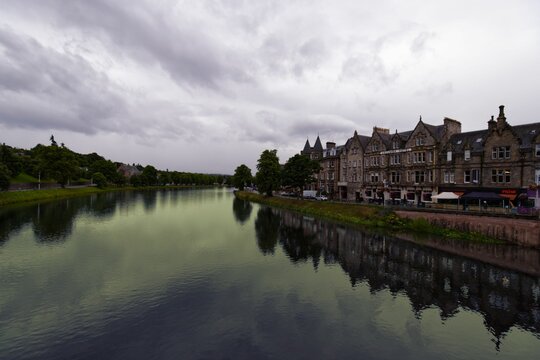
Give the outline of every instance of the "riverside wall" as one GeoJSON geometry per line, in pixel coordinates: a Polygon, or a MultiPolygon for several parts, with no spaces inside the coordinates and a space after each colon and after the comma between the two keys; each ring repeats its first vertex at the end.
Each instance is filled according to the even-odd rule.
{"type": "Polygon", "coordinates": [[[400,210],[395,210],[397,215],[404,218],[415,219],[425,219],[431,224],[466,232],[475,232],[512,243],[530,247],[540,248],[540,221],[536,220],[499,217],[479,216],[464,214],[435,213],[400,210]]]}

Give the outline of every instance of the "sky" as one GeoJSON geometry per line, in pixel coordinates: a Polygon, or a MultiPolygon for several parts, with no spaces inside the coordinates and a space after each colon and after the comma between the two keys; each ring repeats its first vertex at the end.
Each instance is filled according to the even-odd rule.
{"type": "Polygon", "coordinates": [[[201,0],[193,1],[151,0],[0,0],[0,142],[23,148],[49,143],[50,134],[73,150],[82,153],[96,152],[114,161],[155,165],[159,169],[230,174],[243,162],[255,171],[257,159],[264,149],[276,149],[282,163],[302,149],[307,138],[313,146],[316,137],[342,145],[355,132],[370,136],[374,126],[389,128],[391,132],[413,130],[421,115],[424,122],[438,126],[446,116],[462,122],[462,131],[485,129],[491,115],[498,115],[498,106],[504,104],[508,123],[514,125],[539,122],[540,76],[540,1],[459,1],[265,0],[201,0]]]}

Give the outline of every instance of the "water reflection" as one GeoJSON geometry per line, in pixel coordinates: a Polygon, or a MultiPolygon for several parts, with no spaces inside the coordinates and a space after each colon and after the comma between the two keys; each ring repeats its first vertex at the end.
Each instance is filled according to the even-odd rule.
{"type": "Polygon", "coordinates": [[[248,220],[251,215],[253,207],[251,203],[251,202],[239,199],[235,197],[233,200],[233,213],[237,222],[241,224],[243,224],[248,220]]]}
{"type": "MultiPolygon", "coordinates": [[[[416,316],[421,318],[423,309],[435,307],[439,309],[442,320],[452,317],[463,308],[482,314],[486,328],[494,335],[493,340],[497,348],[507,332],[514,326],[527,330],[540,338],[540,278],[445,252],[412,242],[375,234],[281,210],[264,207],[259,210],[255,223],[259,248],[266,255],[278,242],[292,262],[312,261],[316,269],[322,257],[325,264],[339,264],[348,275],[353,286],[361,282],[367,283],[373,293],[388,288],[393,294],[404,293],[409,298],[416,316]]],[[[500,258],[504,258],[502,247],[484,246],[484,254],[495,253],[500,258]]],[[[538,252],[532,251],[529,257],[536,258],[538,252]]],[[[517,251],[513,248],[507,248],[512,255],[517,251]]],[[[479,244],[473,247],[479,252],[479,244]]]]}
{"type": "Polygon", "coordinates": [[[272,209],[268,207],[261,207],[258,212],[255,222],[255,228],[258,247],[264,255],[274,254],[276,245],[278,240],[281,217],[272,209]]]}

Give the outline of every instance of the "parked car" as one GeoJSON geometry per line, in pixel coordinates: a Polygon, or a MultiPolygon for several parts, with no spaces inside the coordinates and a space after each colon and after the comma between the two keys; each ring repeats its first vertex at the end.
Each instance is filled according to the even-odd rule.
{"type": "Polygon", "coordinates": [[[326,201],[328,200],[327,196],[323,195],[318,195],[320,196],[316,196],[316,200],[321,201],[326,201]]]}

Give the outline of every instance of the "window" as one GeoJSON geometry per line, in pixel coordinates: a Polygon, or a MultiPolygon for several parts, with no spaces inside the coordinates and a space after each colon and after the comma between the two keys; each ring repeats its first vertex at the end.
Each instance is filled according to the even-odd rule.
{"type": "Polygon", "coordinates": [[[433,182],[434,181],[434,177],[433,174],[434,174],[432,170],[428,171],[428,180],[429,182],[433,182]]]}
{"type": "Polygon", "coordinates": [[[390,164],[393,165],[399,165],[400,163],[400,155],[395,154],[390,156],[390,164]]]}
{"type": "Polygon", "coordinates": [[[445,171],[444,174],[444,183],[454,183],[455,181],[455,176],[453,171],[445,171]]]}
{"type": "Polygon", "coordinates": [[[447,154],[447,161],[452,161],[452,151],[448,151],[447,154]]]}
{"type": "Polygon", "coordinates": [[[510,183],[511,181],[511,174],[510,170],[506,169],[492,169],[492,182],[495,183],[510,183]]]}
{"type": "Polygon", "coordinates": [[[434,152],[431,151],[427,152],[427,161],[431,163],[432,161],[433,163],[433,153],[434,152]]]}
{"type": "Polygon", "coordinates": [[[424,136],[418,136],[415,140],[416,147],[417,146],[421,146],[425,144],[425,140],[424,136]]]}
{"type": "Polygon", "coordinates": [[[413,162],[416,163],[424,163],[425,161],[425,152],[416,152],[414,153],[413,154],[413,162]]]}
{"type": "Polygon", "coordinates": [[[478,169],[473,169],[472,172],[472,182],[475,183],[479,183],[480,181],[480,170],[478,169]]]}
{"type": "Polygon", "coordinates": [[[535,180],[537,181],[535,181],[537,185],[540,185],[540,170],[535,170],[535,180]]]}
{"type": "Polygon", "coordinates": [[[400,181],[400,173],[398,172],[391,172],[391,176],[390,179],[391,183],[399,183],[400,181]]]}
{"type": "Polygon", "coordinates": [[[464,160],[470,160],[471,155],[471,151],[469,150],[465,150],[464,155],[464,160]]]}
{"type": "Polygon", "coordinates": [[[498,147],[493,147],[492,150],[492,159],[509,159],[510,157],[510,146],[500,146],[498,147]]]}
{"type": "Polygon", "coordinates": [[[380,162],[381,166],[384,166],[385,164],[385,157],[383,156],[380,157],[380,162]]]}
{"type": "Polygon", "coordinates": [[[371,180],[370,178],[371,182],[375,183],[379,181],[379,174],[377,173],[372,173],[370,174],[371,180]]]}
{"type": "Polygon", "coordinates": [[[415,171],[414,173],[415,179],[414,179],[416,184],[425,182],[425,172],[423,171],[415,171]]]}
{"type": "Polygon", "coordinates": [[[355,161],[357,160],[353,161],[353,167],[357,167],[357,161],[355,161]]]}
{"type": "Polygon", "coordinates": [[[470,183],[471,181],[471,170],[465,170],[464,173],[464,183],[470,183]]]}
{"type": "Polygon", "coordinates": [[[398,149],[399,147],[399,142],[396,140],[395,139],[392,143],[392,148],[394,149],[398,149]]]}
{"type": "Polygon", "coordinates": [[[540,144],[536,144],[535,151],[536,157],[540,157],[540,144]]]}

